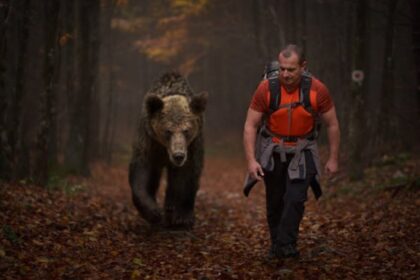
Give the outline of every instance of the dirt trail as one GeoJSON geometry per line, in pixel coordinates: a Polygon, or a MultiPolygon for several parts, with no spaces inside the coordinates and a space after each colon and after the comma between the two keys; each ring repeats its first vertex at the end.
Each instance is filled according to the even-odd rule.
{"type": "Polygon", "coordinates": [[[416,196],[417,192],[402,192],[391,201],[389,192],[378,192],[359,195],[347,195],[328,189],[324,198],[318,202],[310,195],[301,229],[299,245],[302,255],[300,260],[275,261],[269,262],[264,259],[268,248],[268,236],[265,218],[264,192],[262,184],[255,187],[248,199],[242,195],[242,185],[245,168],[243,159],[208,157],[196,203],[196,225],[191,232],[170,232],[153,230],[141,219],[132,204],[125,168],[112,168],[100,165],[95,166],[92,179],[78,182],[82,191],[78,191],[75,183],[65,191],[50,191],[32,186],[2,186],[0,193],[0,220],[2,228],[0,243],[0,273],[5,279],[241,279],[415,279],[420,274],[419,261],[420,257],[419,216],[417,209],[420,205],[420,201],[416,196]]]}

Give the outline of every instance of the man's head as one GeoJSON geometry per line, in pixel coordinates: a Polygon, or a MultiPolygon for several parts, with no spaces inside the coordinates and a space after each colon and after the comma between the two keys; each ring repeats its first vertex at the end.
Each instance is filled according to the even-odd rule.
{"type": "Polygon", "coordinates": [[[281,82],[286,88],[288,90],[292,90],[296,88],[299,84],[301,76],[305,69],[307,64],[304,55],[303,50],[299,47],[295,45],[291,44],[281,50],[278,57],[280,67],[279,70],[279,78],[281,82]]]}

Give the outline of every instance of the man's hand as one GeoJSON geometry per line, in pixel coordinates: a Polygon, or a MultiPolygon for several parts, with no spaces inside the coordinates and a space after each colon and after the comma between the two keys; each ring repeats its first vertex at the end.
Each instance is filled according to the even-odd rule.
{"type": "Polygon", "coordinates": [[[325,166],[324,170],[327,176],[330,177],[337,173],[338,169],[338,158],[340,139],[340,135],[339,124],[337,119],[335,107],[332,107],[330,110],[322,114],[321,118],[326,125],[329,143],[329,158],[325,166]]]}
{"type": "Polygon", "coordinates": [[[325,166],[324,171],[328,178],[336,174],[338,170],[338,161],[335,159],[333,159],[329,158],[325,166]]]}
{"type": "Polygon", "coordinates": [[[259,180],[257,181],[261,181],[263,178],[264,174],[260,164],[257,161],[253,160],[255,161],[251,161],[248,165],[248,170],[250,177],[259,180]]]}

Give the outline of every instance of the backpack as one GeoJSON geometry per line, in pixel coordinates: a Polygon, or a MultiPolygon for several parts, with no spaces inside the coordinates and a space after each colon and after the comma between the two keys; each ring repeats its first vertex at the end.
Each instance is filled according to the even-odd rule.
{"type": "MultiPolygon", "coordinates": [[[[310,100],[310,90],[312,83],[312,76],[309,72],[305,71],[302,76],[301,80],[300,89],[300,95],[299,102],[293,103],[293,106],[297,106],[302,105],[306,111],[313,115],[314,122],[313,131],[306,137],[309,138],[315,139],[318,137],[321,126],[319,116],[312,107],[310,100]]],[[[269,115],[274,112],[280,108],[281,101],[280,82],[278,77],[279,73],[279,61],[272,61],[266,65],[264,73],[264,78],[268,80],[269,84],[270,96],[270,106],[269,104],[270,111],[269,115]]]]}

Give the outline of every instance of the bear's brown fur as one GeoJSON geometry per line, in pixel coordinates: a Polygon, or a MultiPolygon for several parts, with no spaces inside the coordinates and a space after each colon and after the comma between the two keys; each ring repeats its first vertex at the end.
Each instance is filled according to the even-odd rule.
{"type": "Polygon", "coordinates": [[[129,177],[134,205],[145,220],[152,224],[159,224],[164,223],[167,227],[186,229],[191,228],[194,223],[194,207],[196,194],[199,187],[199,181],[203,165],[203,157],[204,153],[202,129],[203,125],[203,115],[207,100],[207,94],[194,94],[184,77],[174,71],[163,75],[154,85],[145,96],[138,129],[138,137],[133,149],[133,153],[129,171],[129,177]],[[167,186],[164,203],[163,213],[156,202],[156,194],[158,189],[163,168],[167,168],[167,186]]]}

